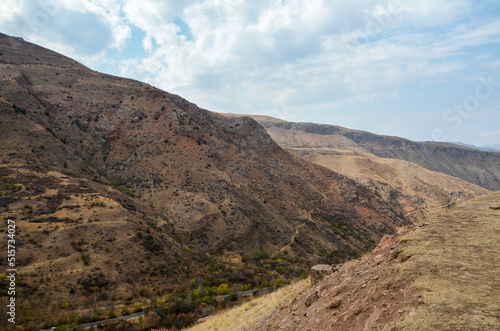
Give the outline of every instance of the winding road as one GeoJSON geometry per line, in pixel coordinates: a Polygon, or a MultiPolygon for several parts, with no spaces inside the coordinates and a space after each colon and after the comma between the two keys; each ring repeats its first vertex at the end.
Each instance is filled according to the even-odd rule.
{"type": "MultiPolygon", "coordinates": [[[[126,320],[136,318],[138,318],[145,315],[145,312],[138,312],[140,313],[129,314],[131,315],[117,317],[115,318],[98,321],[84,324],[79,324],[78,326],[82,329],[90,328],[91,327],[96,326],[99,324],[110,321],[111,322],[115,321],[126,320]]],[[[43,331],[50,331],[53,329],[46,329],[44,330],[40,330],[43,331]]]]}

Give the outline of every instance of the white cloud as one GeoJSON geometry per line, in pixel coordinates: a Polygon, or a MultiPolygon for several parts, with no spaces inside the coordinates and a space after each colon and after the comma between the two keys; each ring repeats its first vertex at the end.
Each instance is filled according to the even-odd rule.
{"type": "Polygon", "coordinates": [[[444,0],[394,0],[389,2],[392,10],[391,10],[398,21],[406,26],[410,24],[419,27],[430,27],[442,25],[456,21],[457,19],[470,12],[474,2],[467,0],[456,0],[452,1],[444,0]]]}
{"type": "Polygon", "coordinates": [[[460,47],[442,49],[441,41],[436,41],[434,36],[405,31],[400,35],[397,29],[408,21],[415,26],[431,26],[450,23],[463,15],[469,8],[469,2],[462,0],[452,3],[445,1],[339,1],[334,4],[326,1],[289,1],[255,2],[210,0],[187,3],[184,7],[173,7],[169,1],[160,5],[151,0],[139,3],[128,3],[123,7],[128,20],[138,26],[154,39],[158,46],[147,59],[122,62],[121,68],[124,75],[145,75],[149,82],[166,89],[187,93],[187,98],[196,94],[196,99],[204,102],[214,98],[214,91],[224,91],[224,96],[231,95],[233,100],[250,99],[246,95],[259,95],[273,105],[278,99],[283,104],[294,97],[291,91],[307,84],[315,88],[326,90],[327,86],[355,92],[369,88],[366,95],[373,95],[391,83],[399,83],[416,79],[433,79],[437,76],[447,77],[463,70],[465,64],[457,60],[441,63],[435,61],[458,51],[460,47]],[[363,36],[365,45],[347,61],[339,49],[342,40],[349,41],[363,36]],[[193,38],[188,40],[180,34],[180,28],[172,23],[175,16],[181,17],[189,27],[193,38]],[[386,25],[378,29],[390,39],[371,34],[367,36],[366,29],[371,21],[386,25]],[[421,44],[414,39],[424,38],[421,44]],[[347,86],[337,86],[344,82],[347,86]],[[299,77],[304,83],[298,82],[299,77]]]}
{"type": "Polygon", "coordinates": [[[17,1],[7,0],[0,4],[0,29],[8,34],[19,35],[28,40],[37,43],[65,54],[91,63],[102,59],[107,49],[115,49],[119,50],[123,48],[127,39],[131,36],[130,28],[124,23],[117,10],[112,10],[101,7],[88,0],[45,1],[37,0],[25,0],[17,1]]]}
{"type": "Polygon", "coordinates": [[[317,0],[313,1],[289,0],[285,1],[203,0],[176,1],[172,0],[102,0],[61,0],[49,11],[50,2],[38,0],[4,0],[0,5],[0,30],[10,33],[33,21],[33,15],[41,10],[49,13],[49,23],[40,29],[26,32],[25,38],[92,64],[104,61],[116,63],[122,75],[146,81],[171,92],[180,94],[190,100],[212,110],[221,111],[282,114],[288,118],[299,118],[312,110],[333,109],[339,112],[346,108],[383,99],[404,97],[408,88],[438,82],[455,82],[476,75],[481,68],[498,69],[500,61],[494,51],[481,51],[476,68],[468,57],[471,49],[500,42],[500,22],[496,19],[474,18],[471,13],[476,9],[474,0],[317,0]],[[130,37],[132,25],[142,31],[138,43],[145,51],[145,56],[111,60],[106,54],[109,49],[124,50],[130,37]],[[79,22],[85,29],[71,28],[79,22]]]}
{"type": "Polygon", "coordinates": [[[489,131],[481,133],[481,136],[484,137],[493,137],[500,136],[500,129],[496,131],[489,131]]]}

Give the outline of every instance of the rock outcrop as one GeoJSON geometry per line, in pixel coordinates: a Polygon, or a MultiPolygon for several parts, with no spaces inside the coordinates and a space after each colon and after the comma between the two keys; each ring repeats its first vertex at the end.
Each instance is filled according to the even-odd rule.
{"type": "Polygon", "coordinates": [[[324,265],[316,265],[311,268],[310,272],[311,282],[312,286],[316,285],[317,283],[321,281],[327,276],[331,275],[334,271],[335,267],[331,265],[326,265],[322,264],[324,265]]]}

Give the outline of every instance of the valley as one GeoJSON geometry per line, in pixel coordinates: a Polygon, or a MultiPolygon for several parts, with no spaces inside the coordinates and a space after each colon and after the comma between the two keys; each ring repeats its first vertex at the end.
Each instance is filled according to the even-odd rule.
{"type": "MultiPolygon", "coordinates": [[[[2,233],[7,238],[8,219],[16,223],[16,293],[17,325],[29,331],[57,326],[71,328],[81,324],[144,312],[141,319],[105,322],[104,330],[145,330],[157,327],[181,329],[217,312],[242,303],[236,293],[249,291],[264,292],[284,287],[303,290],[311,267],[317,264],[336,265],[361,258],[377,246],[381,239],[390,237],[429,218],[433,209],[452,209],[470,199],[489,196],[499,188],[500,154],[443,144],[409,142],[401,138],[379,136],[331,126],[291,123],[265,117],[230,116],[206,110],[180,97],[141,82],[96,72],[69,58],[23,40],[0,34],[0,211],[2,233]]],[[[6,316],[8,299],[7,258],[2,252],[0,278],[1,326],[14,331],[6,316]]],[[[279,306],[295,291],[273,303],[279,306]]],[[[0,249],[7,252],[7,240],[2,240],[0,249]]]]}
{"type": "Polygon", "coordinates": [[[497,208],[500,204],[500,193],[492,193],[455,206],[438,210],[429,215],[427,222],[410,229],[401,230],[397,235],[384,237],[375,250],[357,260],[338,266],[315,285],[304,281],[275,292],[266,299],[256,299],[237,308],[215,316],[191,329],[196,330],[366,330],[379,329],[384,330],[458,330],[496,330],[500,325],[499,313],[500,307],[500,288],[497,283],[500,272],[498,264],[500,222],[497,208]]]}

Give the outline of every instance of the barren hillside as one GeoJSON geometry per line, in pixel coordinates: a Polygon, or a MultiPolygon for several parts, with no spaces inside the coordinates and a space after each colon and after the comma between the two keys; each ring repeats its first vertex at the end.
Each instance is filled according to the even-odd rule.
{"type": "Polygon", "coordinates": [[[330,267],[331,273],[314,285],[299,283],[281,290],[266,298],[257,299],[227,313],[215,316],[204,323],[196,326],[193,330],[441,330],[500,330],[500,288],[498,281],[500,274],[499,260],[500,252],[500,193],[491,193],[454,207],[435,210],[426,222],[413,229],[394,236],[386,236],[373,252],[356,261],[330,267]]]}
{"type": "Polygon", "coordinates": [[[381,136],[367,132],[343,128],[338,126],[309,123],[294,123],[264,116],[251,116],[263,125],[274,140],[281,146],[287,149],[299,150],[304,149],[309,150],[318,148],[344,152],[348,151],[357,155],[373,155],[379,158],[404,160],[417,164],[429,170],[444,173],[490,190],[500,190],[500,153],[482,151],[462,146],[447,143],[429,142],[416,142],[397,137],[381,136]]]}
{"type": "Polygon", "coordinates": [[[230,292],[243,288],[260,288],[284,283],[303,276],[306,266],[318,262],[339,262],[373,248],[381,237],[410,222],[399,205],[383,199],[377,192],[333,171],[304,161],[279,147],[256,121],[249,118],[229,118],[200,108],[182,98],[141,83],[92,71],[71,59],[17,38],[0,35],[0,154],[1,177],[0,216],[16,220],[19,233],[20,312],[22,321],[36,327],[57,323],[93,320],[156,305],[159,318],[168,326],[181,326],[210,313],[219,304],[212,298],[220,285],[231,285],[230,292]],[[138,285],[136,279],[148,279],[138,285]]]}

